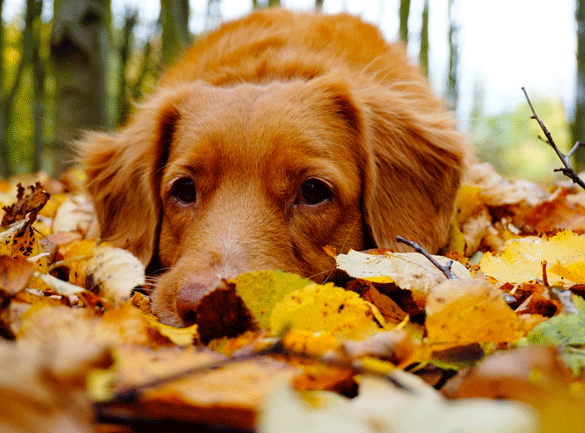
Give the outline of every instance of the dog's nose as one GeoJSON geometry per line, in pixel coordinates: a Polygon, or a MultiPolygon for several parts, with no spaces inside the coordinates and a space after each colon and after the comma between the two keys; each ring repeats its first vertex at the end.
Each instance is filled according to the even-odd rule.
{"type": "Polygon", "coordinates": [[[226,337],[233,337],[249,330],[258,330],[258,324],[234,289],[233,285],[221,284],[217,278],[210,280],[204,277],[191,280],[180,288],[176,300],[177,313],[184,325],[190,325],[197,322],[199,336],[202,343],[206,344],[214,338],[226,337]]]}
{"type": "Polygon", "coordinates": [[[209,290],[209,285],[201,283],[192,283],[182,286],[178,293],[176,301],[176,307],[178,316],[186,323],[189,324],[195,323],[197,318],[197,308],[201,300],[209,290]]]}

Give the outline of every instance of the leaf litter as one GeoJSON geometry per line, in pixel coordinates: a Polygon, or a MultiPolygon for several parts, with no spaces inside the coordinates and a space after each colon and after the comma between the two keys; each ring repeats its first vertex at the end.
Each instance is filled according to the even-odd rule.
{"type": "Polygon", "coordinates": [[[34,182],[30,188],[0,180],[3,226],[0,232],[0,334],[4,340],[0,354],[0,398],[5,409],[0,416],[1,431],[24,432],[31,425],[40,432],[67,426],[68,431],[93,431],[104,422],[130,426],[144,421],[172,420],[186,427],[192,423],[230,429],[256,429],[262,432],[319,430],[319,425],[344,431],[502,431],[580,431],[570,425],[582,422],[585,405],[584,289],[585,279],[585,209],[577,192],[563,186],[549,193],[528,182],[507,182],[485,164],[477,165],[460,191],[451,228],[451,243],[445,256],[433,256],[443,266],[449,266],[458,279],[450,280],[421,254],[379,250],[336,255],[337,267],[349,275],[348,286],[318,285],[293,274],[268,271],[246,274],[221,283],[202,296],[197,324],[180,329],[161,324],[150,311],[148,294],[151,288],[143,266],[132,254],[98,241],[90,202],[76,186],[81,184],[75,171],[59,183],[45,178],[48,188],[34,182]]]}

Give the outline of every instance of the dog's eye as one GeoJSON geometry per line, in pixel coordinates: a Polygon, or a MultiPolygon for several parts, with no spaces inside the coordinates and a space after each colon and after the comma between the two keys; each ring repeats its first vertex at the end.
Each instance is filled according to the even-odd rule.
{"type": "Polygon", "coordinates": [[[185,203],[191,203],[195,201],[197,196],[196,192],[196,188],[194,182],[189,178],[185,177],[177,180],[174,184],[172,190],[172,195],[182,202],[185,203]]]}
{"type": "Polygon", "coordinates": [[[301,198],[304,203],[311,205],[315,205],[323,202],[330,199],[333,195],[333,192],[329,186],[324,182],[318,179],[309,179],[301,186],[301,198]]]}

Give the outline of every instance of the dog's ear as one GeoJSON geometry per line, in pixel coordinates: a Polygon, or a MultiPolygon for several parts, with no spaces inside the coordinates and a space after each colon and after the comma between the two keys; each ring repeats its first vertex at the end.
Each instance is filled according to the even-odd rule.
{"type": "Polygon", "coordinates": [[[443,108],[441,102],[434,98],[425,84],[409,83],[405,85],[384,87],[378,86],[364,90],[359,94],[364,110],[366,146],[369,160],[365,178],[363,202],[365,218],[377,246],[404,250],[409,248],[395,241],[396,234],[414,241],[434,253],[445,244],[456,195],[460,182],[465,151],[462,136],[456,131],[454,119],[443,108]]]}
{"type": "Polygon", "coordinates": [[[87,177],[86,187],[94,202],[103,240],[110,242],[116,246],[128,249],[147,266],[155,252],[161,205],[159,196],[161,172],[169,153],[176,124],[180,116],[178,100],[179,95],[169,91],[162,91],[140,106],[130,122],[117,133],[111,134],[94,132],[86,134],[76,145],[79,161],[83,164],[87,177]]]}

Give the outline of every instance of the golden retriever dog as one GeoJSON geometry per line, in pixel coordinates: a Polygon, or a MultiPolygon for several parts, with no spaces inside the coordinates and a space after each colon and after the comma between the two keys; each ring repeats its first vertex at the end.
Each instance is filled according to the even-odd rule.
{"type": "Polygon", "coordinates": [[[162,322],[180,327],[194,322],[193,305],[215,282],[249,271],[276,269],[297,273],[318,282],[326,280],[336,264],[322,247],[332,246],[338,253],[380,247],[399,249],[394,237],[399,234],[435,252],[445,244],[466,149],[441,101],[434,97],[426,78],[409,62],[402,44],[387,44],[378,29],[348,14],[327,15],[266,9],[226,24],[202,39],[162,76],[153,94],[137,106],[129,122],[114,134],[88,133],[77,145],[87,176],[87,188],[95,203],[103,240],[132,251],[150,269],[163,269],[152,295],[153,309],[162,322]]]}

